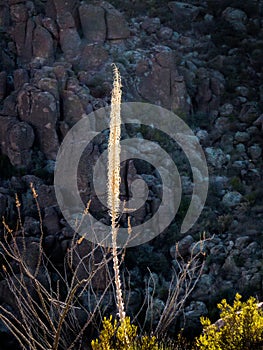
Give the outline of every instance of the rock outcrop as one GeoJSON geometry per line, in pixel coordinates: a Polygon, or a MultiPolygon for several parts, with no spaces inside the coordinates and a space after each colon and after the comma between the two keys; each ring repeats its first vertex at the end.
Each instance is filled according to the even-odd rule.
{"type": "MultiPolygon", "coordinates": [[[[160,7],[155,8],[140,4],[140,15],[124,1],[117,9],[112,5],[116,2],[96,1],[60,0],[36,1],[10,0],[0,5],[0,215],[15,223],[16,211],[13,193],[17,193],[22,199],[21,213],[26,235],[27,247],[32,250],[32,269],[37,255],[35,243],[40,234],[38,215],[29,188],[32,181],[36,189],[43,221],[45,252],[59,265],[67,253],[73,234],[58,208],[53,182],[55,162],[60,145],[68,131],[84,116],[110,104],[112,81],[112,63],[116,63],[121,72],[123,84],[123,100],[152,103],[166,108],[177,114],[190,126],[202,145],[208,163],[210,178],[209,193],[204,211],[197,222],[184,237],[178,229],[187,210],[194,187],[192,172],[183,151],[158,132],[142,125],[127,126],[124,132],[125,136],[143,138],[158,142],[174,159],[180,171],[183,193],[182,202],[175,220],[167,230],[154,240],[127,252],[127,265],[133,279],[131,287],[131,309],[140,310],[149,269],[156,283],[155,288],[148,286],[155,310],[149,317],[157,317],[163,309],[172,269],[180,258],[188,260],[194,248],[197,253],[201,233],[205,231],[209,239],[205,244],[206,261],[203,272],[190,299],[185,314],[187,321],[192,326],[200,316],[212,308],[221,297],[231,298],[236,291],[246,295],[254,294],[262,298],[262,237],[263,223],[262,158],[263,104],[262,63],[263,29],[260,11],[261,2],[226,4],[208,1],[161,2],[160,7]]],[[[148,220],[161,204],[161,179],[150,165],[132,160],[122,165],[124,177],[121,190],[123,198],[130,195],[129,187],[134,179],[143,178],[148,185],[149,195],[145,204],[138,211],[134,221],[138,224],[148,220]]],[[[107,147],[107,131],[99,139],[88,146],[78,170],[78,183],[84,202],[92,198],[91,210],[103,223],[108,222],[107,211],[95,197],[90,167],[87,175],[87,163],[93,164],[107,147]]],[[[103,279],[104,269],[94,276],[94,285],[100,294],[108,280],[103,279]]],[[[76,248],[73,262],[75,267],[90,247],[86,243],[76,248]]],[[[3,275],[0,281],[1,302],[11,303],[3,275]]],[[[88,309],[91,296],[87,292],[83,297],[83,303],[88,309]]],[[[84,266],[79,271],[81,278],[87,272],[84,266]]],[[[101,258],[99,253],[95,257],[95,264],[101,258]]],[[[110,292],[106,296],[109,300],[113,297],[110,292]]],[[[176,323],[182,326],[183,318],[176,323]]]]}

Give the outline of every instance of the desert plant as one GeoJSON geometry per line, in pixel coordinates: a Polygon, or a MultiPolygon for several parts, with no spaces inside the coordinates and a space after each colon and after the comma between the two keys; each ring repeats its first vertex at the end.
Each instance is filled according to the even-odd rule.
{"type": "Polygon", "coordinates": [[[18,212],[18,227],[14,232],[3,219],[3,224],[5,229],[3,241],[0,242],[0,251],[2,263],[2,271],[10,293],[9,297],[10,305],[0,305],[0,319],[15,337],[19,343],[22,349],[41,350],[75,349],[79,347],[87,327],[92,324],[100,307],[100,303],[108,288],[106,287],[105,292],[96,301],[94,309],[88,312],[79,301],[83,291],[92,286],[93,277],[103,268],[108,266],[109,258],[102,259],[101,263],[92,270],[86,262],[94,259],[95,249],[91,249],[84,258],[77,256],[77,266],[73,265],[73,254],[76,258],[77,251],[76,247],[83,242],[73,237],[71,246],[65,259],[65,273],[60,272],[45,255],[42,244],[44,235],[42,225],[40,209],[37,198],[38,196],[32,184],[31,187],[39,213],[41,237],[29,245],[26,239],[20,212],[20,201],[16,195],[16,204],[18,212]],[[51,279],[48,263],[58,277],[56,283],[51,279]],[[79,270],[86,267],[87,278],[79,278],[79,270]],[[86,315],[84,323],[80,324],[77,319],[80,312],[86,315]],[[68,278],[69,271],[73,274],[68,278]]]}
{"type": "Polygon", "coordinates": [[[188,350],[192,350],[192,345],[183,337],[181,333],[178,334],[177,339],[173,340],[166,338],[159,339],[153,335],[139,335],[138,327],[131,323],[130,318],[126,316],[122,323],[112,319],[112,315],[107,319],[105,317],[102,323],[103,327],[97,339],[92,341],[91,345],[93,350],[188,350]],[[129,342],[127,344],[127,337],[129,342]]]}
{"type": "MultiPolygon", "coordinates": [[[[91,247],[84,257],[78,256],[77,247],[82,244],[84,237],[79,238],[75,235],[67,252],[63,272],[56,268],[45,254],[43,247],[44,235],[40,207],[38,203],[38,194],[32,184],[31,188],[38,212],[40,225],[40,237],[34,239],[33,246],[28,246],[28,240],[23,225],[20,210],[21,203],[16,195],[16,204],[18,212],[18,225],[14,231],[3,221],[5,231],[0,246],[0,252],[2,263],[2,275],[6,281],[12,303],[11,307],[0,304],[0,319],[15,337],[19,343],[22,349],[37,350],[58,350],[65,349],[70,350],[80,348],[86,331],[89,326],[97,326],[97,314],[99,318],[98,324],[103,318],[103,312],[100,307],[109,288],[115,296],[118,314],[117,321],[110,326],[111,322],[103,321],[103,327],[115,332],[118,336],[119,345],[129,347],[133,344],[135,349],[154,349],[156,337],[140,337],[140,341],[134,343],[135,326],[130,323],[130,319],[126,317],[121,279],[119,255],[124,256],[124,249],[117,248],[118,224],[120,209],[119,189],[120,183],[120,133],[121,81],[118,69],[114,65],[114,80],[111,105],[108,168],[108,205],[111,218],[111,250],[100,245],[91,247]],[[98,296],[93,287],[93,279],[102,269],[107,279],[107,284],[103,292],[98,296]],[[88,291],[94,298],[96,304],[88,311],[80,302],[82,295],[88,291]],[[101,259],[94,264],[97,249],[101,250],[101,259]],[[57,276],[56,282],[51,278],[49,267],[51,267],[57,276]],[[79,315],[85,313],[84,322],[78,323],[79,315]],[[109,263],[112,259],[113,264],[114,276],[110,272],[109,263]],[[34,250],[34,262],[32,260],[34,250]]],[[[170,286],[167,291],[167,297],[162,314],[155,329],[155,335],[159,336],[166,332],[169,326],[182,310],[186,299],[194,288],[202,272],[203,262],[202,240],[198,249],[194,248],[187,262],[177,253],[177,265],[174,270],[170,286]],[[185,291],[182,296],[181,290],[185,291]]],[[[146,313],[151,312],[154,294],[147,295],[144,303],[139,313],[144,311],[146,306],[146,313]]],[[[89,202],[82,216],[89,213],[89,202]]],[[[133,230],[128,219],[128,231],[133,230]]],[[[100,346],[95,340],[93,347],[100,346]]],[[[144,329],[142,324],[140,332],[144,329]]],[[[156,349],[165,349],[160,347],[156,349]]]]}
{"type": "Polygon", "coordinates": [[[197,347],[203,350],[225,350],[240,349],[244,350],[257,349],[262,349],[263,343],[263,312],[259,307],[255,298],[251,297],[245,302],[241,302],[241,296],[237,293],[232,307],[224,298],[218,305],[218,307],[221,311],[221,319],[214,324],[207,318],[201,318],[201,322],[204,328],[203,332],[197,340],[197,347]]]}
{"type": "Polygon", "coordinates": [[[115,281],[117,305],[120,320],[124,323],[125,313],[122,292],[117,247],[118,221],[120,210],[120,184],[121,180],[120,173],[120,153],[121,149],[120,144],[121,120],[120,112],[121,108],[121,80],[119,72],[116,66],[114,64],[114,79],[111,102],[110,124],[110,128],[108,162],[108,203],[109,213],[111,217],[111,226],[112,248],[113,264],[115,281]]]}
{"type": "Polygon", "coordinates": [[[130,318],[126,316],[119,324],[116,318],[113,322],[112,317],[111,315],[109,319],[104,318],[103,323],[103,328],[100,333],[99,339],[93,340],[91,344],[93,350],[124,350],[128,349],[133,350],[137,349],[146,350],[158,350],[157,340],[154,336],[150,337],[146,336],[142,336],[139,340],[137,332],[137,327],[130,322],[130,318]]]}

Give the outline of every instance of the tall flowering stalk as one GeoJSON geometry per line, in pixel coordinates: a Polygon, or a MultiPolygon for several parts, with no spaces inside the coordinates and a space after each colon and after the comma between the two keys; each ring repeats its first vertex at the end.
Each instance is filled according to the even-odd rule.
{"type": "Polygon", "coordinates": [[[109,213],[111,217],[111,225],[112,247],[113,263],[115,283],[117,305],[120,321],[124,323],[125,315],[120,275],[120,268],[118,258],[117,246],[118,224],[118,219],[120,212],[120,201],[119,197],[120,191],[120,183],[121,179],[120,174],[120,155],[121,149],[120,145],[121,123],[121,97],[122,93],[121,88],[121,77],[115,64],[113,67],[114,77],[111,101],[110,126],[110,131],[108,153],[108,181],[107,185],[108,193],[108,203],[109,213]]]}

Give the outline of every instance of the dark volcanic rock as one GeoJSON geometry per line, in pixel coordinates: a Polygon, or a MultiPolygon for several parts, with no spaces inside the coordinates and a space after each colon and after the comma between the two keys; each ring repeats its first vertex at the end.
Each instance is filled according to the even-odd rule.
{"type": "Polygon", "coordinates": [[[9,133],[9,140],[11,148],[16,151],[24,150],[29,149],[32,147],[34,140],[34,133],[32,128],[28,123],[24,122],[19,122],[15,124],[14,124],[10,130],[9,133]]]}
{"type": "Polygon", "coordinates": [[[83,114],[85,114],[85,111],[83,107],[80,99],[74,92],[65,90],[63,93],[63,106],[64,120],[70,127],[73,126],[76,122],[80,120],[83,114]]]}
{"type": "Polygon", "coordinates": [[[51,63],[54,59],[54,51],[53,40],[51,35],[48,30],[44,28],[39,25],[38,24],[34,30],[33,37],[33,56],[45,59],[46,62],[51,63]]]}
{"type": "Polygon", "coordinates": [[[25,167],[30,164],[31,158],[31,148],[35,139],[33,130],[31,126],[25,122],[18,122],[12,126],[9,132],[9,143],[8,154],[10,161],[14,166],[25,167]]]}
{"type": "Polygon", "coordinates": [[[48,0],[46,6],[46,15],[56,20],[58,16],[60,16],[68,12],[72,14],[74,18],[77,17],[77,13],[79,2],[79,0],[66,0],[68,1],[62,0],[48,0]]]}
{"type": "Polygon", "coordinates": [[[7,81],[7,74],[4,70],[3,72],[0,72],[0,101],[4,99],[6,95],[7,81]]]}
{"type": "Polygon", "coordinates": [[[56,124],[58,120],[58,108],[56,100],[54,96],[48,92],[41,91],[30,85],[27,85],[18,95],[18,107],[19,115],[22,120],[26,121],[34,127],[40,144],[40,148],[45,155],[49,159],[55,159],[59,146],[58,137],[56,131],[56,124]]]}
{"type": "Polygon", "coordinates": [[[0,10],[0,23],[3,31],[7,31],[8,25],[9,27],[10,15],[10,9],[7,4],[1,3],[0,10]]]}
{"type": "MultiPolygon", "coordinates": [[[[174,63],[174,54],[171,52],[162,52],[155,55],[155,57],[150,64],[144,66],[146,70],[140,78],[138,89],[139,93],[142,97],[150,102],[163,106],[174,111],[183,111],[187,113],[191,110],[191,104],[190,99],[187,93],[184,78],[180,76],[174,63]]],[[[141,75],[142,71],[138,74],[141,75]]]]}
{"type": "Polygon", "coordinates": [[[103,43],[106,38],[106,33],[105,10],[99,6],[95,6],[91,4],[82,4],[79,8],[79,12],[82,30],[83,30],[83,34],[87,41],[91,43],[103,43]]]}
{"type": "Polygon", "coordinates": [[[175,23],[178,28],[183,28],[190,29],[194,20],[196,19],[199,14],[200,10],[199,7],[192,5],[188,3],[182,2],[173,1],[168,3],[169,8],[172,12],[174,16],[174,19],[175,23]]]}
{"type": "Polygon", "coordinates": [[[0,117],[1,126],[0,131],[1,150],[3,154],[7,155],[12,165],[20,167],[25,167],[29,165],[31,160],[31,148],[33,144],[34,140],[34,134],[33,130],[31,126],[25,122],[20,122],[14,117],[0,117]]]}
{"type": "Polygon", "coordinates": [[[14,22],[26,22],[28,18],[28,13],[26,5],[22,3],[18,3],[10,6],[10,12],[11,20],[14,22]]]}
{"type": "Polygon", "coordinates": [[[121,13],[115,9],[107,7],[106,9],[106,13],[107,33],[107,39],[111,40],[120,39],[125,39],[129,37],[130,33],[127,23],[121,13]]]}
{"type": "MultiPolygon", "coordinates": [[[[96,265],[102,262],[103,257],[102,252],[99,247],[92,252],[92,245],[85,238],[82,243],[76,246],[72,253],[73,259],[73,268],[75,268],[77,273],[77,278],[80,280],[87,278],[91,273],[95,271],[96,265]]],[[[97,290],[105,290],[109,281],[108,278],[109,278],[107,266],[103,267],[96,272],[92,278],[91,283],[93,288],[97,290]]]]}
{"type": "Polygon", "coordinates": [[[60,27],[59,35],[60,39],[60,46],[66,57],[69,62],[75,61],[76,60],[78,56],[81,43],[81,40],[77,30],[75,26],[75,23],[73,18],[70,12],[67,12],[57,19],[60,27]]]}
{"type": "Polygon", "coordinates": [[[24,84],[29,82],[29,78],[27,70],[22,68],[14,71],[14,86],[15,90],[17,90],[23,87],[24,84]]]}
{"type": "Polygon", "coordinates": [[[108,52],[102,45],[96,44],[93,45],[86,45],[83,49],[81,53],[79,61],[77,65],[78,69],[81,70],[93,70],[97,69],[103,65],[107,61],[108,57],[108,52]]]}

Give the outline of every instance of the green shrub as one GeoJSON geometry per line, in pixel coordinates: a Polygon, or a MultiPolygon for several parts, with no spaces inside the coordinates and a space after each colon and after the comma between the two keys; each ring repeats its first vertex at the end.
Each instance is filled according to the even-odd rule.
{"type": "Polygon", "coordinates": [[[109,319],[105,318],[102,323],[102,329],[99,335],[99,339],[93,340],[91,343],[92,350],[189,350],[193,348],[191,344],[180,332],[174,341],[166,338],[158,339],[154,336],[139,336],[137,331],[137,327],[131,324],[129,317],[125,317],[124,322],[118,322],[115,318],[114,322],[111,315],[109,319]]]}
{"type": "Polygon", "coordinates": [[[263,341],[263,311],[259,309],[255,298],[251,297],[245,302],[241,302],[241,296],[237,293],[232,307],[224,298],[218,307],[221,311],[222,326],[220,327],[216,324],[211,324],[211,322],[208,318],[201,317],[201,322],[204,328],[203,332],[197,340],[197,346],[202,350],[230,350],[234,349],[251,350],[262,349],[263,341]]]}
{"type": "Polygon", "coordinates": [[[137,327],[131,324],[129,317],[125,317],[124,322],[117,322],[117,320],[113,320],[111,315],[109,319],[105,318],[102,323],[103,327],[101,331],[98,339],[92,341],[91,345],[93,350],[140,350],[159,350],[157,343],[156,337],[152,336],[143,336],[139,338],[137,332],[137,327]]]}

